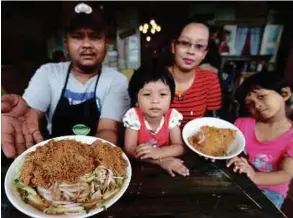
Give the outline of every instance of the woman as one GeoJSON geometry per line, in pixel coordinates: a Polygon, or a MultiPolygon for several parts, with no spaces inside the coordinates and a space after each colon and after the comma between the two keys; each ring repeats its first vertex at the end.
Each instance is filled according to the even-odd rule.
{"type": "Polygon", "coordinates": [[[192,21],[184,25],[171,43],[171,49],[173,57],[172,65],[167,68],[173,75],[176,85],[176,94],[171,107],[177,109],[184,116],[181,127],[182,127],[189,121],[195,118],[206,116],[217,116],[217,112],[221,107],[222,101],[220,83],[217,74],[211,71],[200,69],[199,65],[204,59],[208,51],[209,33],[209,29],[205,24],[192,21]]]}

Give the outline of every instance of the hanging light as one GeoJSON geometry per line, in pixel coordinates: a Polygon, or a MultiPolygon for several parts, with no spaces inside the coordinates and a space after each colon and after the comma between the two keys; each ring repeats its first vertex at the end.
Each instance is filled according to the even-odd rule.
{"type": "Polygon", "coordinates": [[[141,31],[142,32],[144,28],[143,27],[141,24],[139,27],[139,31],[141,31]]]}
{"type": "Polygon", "coordinates": [[[149,27],[149,26],[146,22],[143,27],[144,29],[148,29],[149,27]]]}
{"type": "Polygon", "coordinates": [[[154,29],[156,29],[158,25],[155,23],[152,25],[153,30],[154,29]]]}
{"type": "Polygon", "coordinates": [[[156,24],[155,20],[153,18],[150,22],[150,23],[152,26],[156,24]]]}
{"type": "Polygon", "coordinates": [[[147,33],[147,29],[143,28],[142,32],[145,34],[147,33]]]}
{"type": "Polygon", "coordinates": [[[159,25],[156,27],[156,31],[159,32],[161,31],[161,27],[159,25]]]}
{"type": "Polygon", "coordinates": [[[154,35],[156,31],[153,27],[151,30],[152,35],[153,33],[154,35]]]}
{"type": "Polygon", "coordinates": [[[146,39],[148,42],[152,39],[151,38],[150,36],[147,36],[146,39]]]}

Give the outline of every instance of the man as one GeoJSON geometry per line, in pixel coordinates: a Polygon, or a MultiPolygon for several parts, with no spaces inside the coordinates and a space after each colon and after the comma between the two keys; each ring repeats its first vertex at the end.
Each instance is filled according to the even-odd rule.
{"type": "MultiPolygon", "coordinates": [[[[129,100],[127,92],[128,81],[126,77],[117,71],[111,68],[102,65],[107,50],[106,31],[105,25],[100,17],[96,17],[91,13],[83,7],[79,8],[75,8],[76,13],[71,20],[65,31],[65,43],[68,53],[71,58],[71,62],[52,63],[43,65],[37,70],[23,96],[27,104],[30,106],[21,118],[14,114],[9,116],[22,125],[22,132],[15,124],[10,131],[4,128],[7,134],[2,136],[19,137],[14,141],[21,143],[20,136],[22,133],[27,147],[33,144],[33,141],[37,141],[33,134],[41,119],[46,115],[47,121],[47,129],[51,137],[77,134],[97,136],[116,144],[118,139],[118,127],[123,114],[129,107],[129,100]],[[35,128],[24,128],[29,124],[35,128]],[[33,117],[37,117],[36,123],[33,117]]],[[[21,153],[23,149],[17,148],[10,137],[10,142],[5,144],[6,139],[2,139],[2,147],[4,152],[7,157],[13,157],[21,153]],[[9,153],[8,146],[12,150],[11,146],[14,146],[14,153],[9,153]]],[[[6,126],[2,121],[2,128],[6,126]]],[[[21,107],[27,107],[23,103],[21,107]]]]}

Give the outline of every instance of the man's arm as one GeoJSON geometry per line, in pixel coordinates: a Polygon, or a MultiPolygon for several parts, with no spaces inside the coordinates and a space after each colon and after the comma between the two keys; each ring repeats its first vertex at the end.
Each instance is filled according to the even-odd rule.
{"type": "Polygon", "coordinates": [[[28,86],[23,95],[23,97],[27,103],[31,110],[29,112],[25,117],[25,126],[23,130],[27,147],[29,147],[35,143],[33,142],[38,142],[44,140],[40,132],[40,123],[41,123],[45,113],[51,105],[52,95],[52,89],[50,84],[50,80],[54,80],[55,71],[57,70],[50,65],[51,64],[46,64],[37,69],[37,70],[31,79],[28,86]]]}
{"type": "Polygon", "coordinates": [[[31,79],[28,86],[25,91],[23,95],[23,97],[28,105],[32,108],[42,112],[46,112],[50,106],[51,104],[52,95],[52,91],[49,80],[52,80],[52,73],[53,69],[50,68],[50,65],[43,65],[37,70],[31,79]],[[51,75],[51,79],[50,77],[49,75],[51,75]]]}
{"type": "Polygon", "coordinates": [[[122,117],[129,108],[129,97],[127,91],[128,81],[126,77],[119,77],[113,81],[112,81],[110,89],[102,103],[101,116],[98,126],[96,136],[100,137],[106,140],[110,141],[115,144],[117,144],[119,136],[122,130],[121,126],[122,117]]]}
{"type": "Polygon", "coordinates": [[[98,137],[106,140],[109,141],[114,144],[117,145],[118,140],[119,122],[118,122],[114,120],[101,118],[98,123],[98,125],[96,135],[98,137]]]}

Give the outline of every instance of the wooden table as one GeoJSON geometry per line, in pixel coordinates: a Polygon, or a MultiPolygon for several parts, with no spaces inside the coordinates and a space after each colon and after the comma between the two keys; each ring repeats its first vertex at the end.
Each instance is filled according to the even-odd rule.
{"type": "MultiPolygon", "coordinates": [[[[226,169],[224,161],[219,161],[212,163],[201,158],[194,154],[189,152],[183,158],[190,171],[190,176],[187,177],[177,176],[173,178],[160,168],[150,164],[132,163],[133,172],[133,176],[129,187],[121,199],[105,211],[95,216],[102,218],[206,218],[248,218],[252,217],[259,218],[277,218],[286,217],[281,211],[276,208],[246,176],[233,173],[230,169],[226,169]]],[[[13,207],[7,199],[4,191],[3,184],[4,179],[9,163],[4,164],[2,159],[2,193],[1,200],[2,218],[18,218],[27,217],[13,207]]]]}

